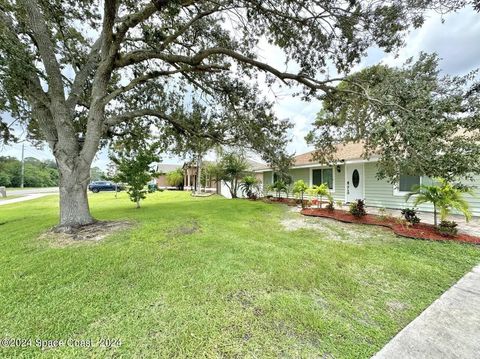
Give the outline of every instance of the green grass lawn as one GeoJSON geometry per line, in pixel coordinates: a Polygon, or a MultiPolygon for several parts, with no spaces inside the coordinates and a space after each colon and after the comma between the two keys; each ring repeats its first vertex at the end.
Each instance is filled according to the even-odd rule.
{"type": "Polygon", "coordinates": [[[0,357],[46,357],[50,358],[111,357],[311,357],[366,358],[372,355],[443,292],[480,261],[480,249],[471,245],[413,240],[396,237],[386,230],[318,219],[326,230],[303,229],[287,232],[280,224],[281,218],[296,216],[283,206],[243,200],[226,200],[219,197],[193,198],[182,192],[164,192],[151,195],[138,211],[122,192],[116,200],[113,193],[90,195],[93,214],[100,219],[130,219],[136,223],[133,229],[115,234],[98,243],[85,242],[62,247],[37,237],[57,221],[57,196],[53,195],[32,201],[0,207],[0,338],[31,338],[33,343],[25,348],[0,348],[0,357]],[[35,346],[35,339],[64,339],[93,339],[94,348],[67,347],[41,350],[35,346]],[[112,348],[98,346],[100,338],[120,339],[122,345],[112,348]]]}

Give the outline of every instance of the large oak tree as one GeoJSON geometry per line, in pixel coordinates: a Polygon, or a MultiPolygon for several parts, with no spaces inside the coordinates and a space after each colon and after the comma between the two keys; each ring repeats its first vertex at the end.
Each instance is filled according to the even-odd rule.
{"type": "Polygon", "coordinates": [[[480,174],[480,83],[477,70],[462,76],[441,75],[438,64],[438,57],[434,54],[421,53],[416,61],[410,59],[401,67],[391,67],[384,65],[376,65],[362,70],[349,76],[337,86],[339,91],[323,97],[323,108],[319,113],[307,140],[317,148],[315,158],[323,163],[335,161],[336,144],[361,141],[364,145],[364,158],[377,158],[377,176],[396,183],[401,175],[424,175],[432,177],[440,177],[453,181],[470,177],[480,174]]]}
{"type": "MultiPolygon", "coordinates": [[[[218,0],[214,1],[172,0],[135,1],[104,0],[101,7],[94,0],[0,0],[0,110],[27,126],[32,139],[46,141],[54,154],[60,173],[60,226],[66,229],[92,223],[86,192],[91,164],[98,150],[112,134],[128,132],[132,123],[141,121],[157,127],[160,137],[169,131],[189,131],[184,120],[190,90],[201,94],[227,126],[231,127],[226,136],[259,151],[267,161],[272,162],[272,138],[283,133],[288,126],[275,117],[268,102],[255,96],[260,72],[265,73],[267,85],[278,79],[285,86],[300,85],[306,98],[317,92],[329,92],[332,80],[324,75],[329,64],[334,65],[339,73],[345,73],[364,53],[369,46],[376,45],[388,51],[402,45],[403,37],[408,28],[421,26],[426,9],[441,6],[447,11],[463,5],[463,1],[435,1],[417,0],[399,1],[319,0],[218,0]],[[286,73],[257,57],[256,46],[262,38],[282,49],[288,61],[298,64],[298,70],[286,73]]],[[[11,136],[8,125],[1,120],[3,136],[11,136]]]]}

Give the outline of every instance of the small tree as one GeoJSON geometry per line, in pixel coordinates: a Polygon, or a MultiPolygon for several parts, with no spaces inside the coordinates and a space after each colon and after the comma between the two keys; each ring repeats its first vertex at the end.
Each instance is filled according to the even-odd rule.
{"type": "Polygon", "coordinates": [[[309,188],[308,188],[307,192],[312,195],[316,196],[318,201],[318,207],[322,209],[322,205],[323,197],[327,197],[331,202],[334,199],[331,195],[327,184],[323,183],[320,185],[315,185],[309,188]]]}
{"type": "Polygon", "coordinates": [[[303,180],[296,180],[298,181],[294,182],[293,189],[293,193],[300,197],[301,201],[301,205],[303,209],[304,207],[304,193],[307,191],[308,187],[303,180]]]}
{"type": "Polygon", "coordinates": [[[277,198],[279,198],[281,197],[281,193],[284,191],[288,198],[288,188],[287,184],[283,181],[281,180],[277,180],[272,184],[267,187],[268,191],[273,191],[277,193],[277,198]]]}
{"type": "Polygon", "coordinates": [[[463,194],[467,193],[473,196],[473,192],[470,188],[463,186],[456,186],[441,179],[441,190],[443,194],[442,199],[439,204],[440,206],[440,213],[441,221],[445,221],[447,217],[450,213],[452,209],[459,211],[463,214],[467,222],[472,218],[472,214],[469,208],[468,202],[463,198],[463,194]]]}
{"type": "Polygon", "coordinates": [[[166,175],[166,180],[168,185],[174,187],[180,188],[181,186],[184,182],[184,174],[182,169],[180,168],[170,172],[166,175]]]}
{"type": "Polygon", "coordinates": [[[113,154],[110,157],[117,167],[117,172],[113,179],[115,181],[127,184],[127,192],[131,200],[136,203],[136,208],[140,208],[140,200],[146,198],[147,191],[145,187],[152,177],[159,175],[151,168],[151,164],[159,160],[159,158],[156,154],[156,149],[154,145],[150,147],[134,150],[120,152],[117,158],[113,154]]]}
{"type": "Polygon", "coordinates": [[[225,183],[229,190],[232,198],[237,198],[237,194],[239,186],[239,182],[244,175],[248,168],[248,164],[246,160],[243,155],[234,152],[224,153],[219,163],[221,170],[221,179],[225,181],[225,183]]]}
{"type": "Polygon", "coordinates": [[[472,194],[471,190],[466,187],[454,186],[443,179],[439,179],[439,185],[418,185],[413,188],[413,191],[406,196],[406,202],[413,196],[415,196],[414,207],[424,203],[432,203],[434,210],[434,224],[437,228],[438,224],[437,216],[438,209],[440,209],[441,220],[444,221],[452,209],[455,209],[461,212],[465,217],[468,222],[471,218],[471,211],[470,213],[468,202],[463,199],[463,194],[466,193],[472,194]]]}
{"type": "Polygon", "coordinates": [[[239,187],[242,191],[249,199],[256,198],[257,198],[256,192],[260,191],[259,190],[259,185],[260,181],[255,177],[250,175],[246,175],[242,180],[242,182],[239,186],[239,187]]]}

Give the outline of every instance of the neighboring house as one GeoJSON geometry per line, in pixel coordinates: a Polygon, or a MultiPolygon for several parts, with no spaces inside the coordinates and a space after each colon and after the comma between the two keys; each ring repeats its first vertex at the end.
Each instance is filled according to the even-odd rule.
{"type": "Polygon", "coordinates": [[[159,188],[164,188],[162,189],[171,188],[175,188],[168,185],[166,178],[166,175],[170,172],[174,171],[180,168],[181,170],[182,166],[183,165],[173,164],[158,163],[157,166],[157,170],[156,170],[159,175],[156,180],[156,183],[159,188]]]}
{"type": "MultiPolygon", "coordinates": [[[[301,179],[309,186],[327,183],[335,201],[341,201],[347,203],[360,199],[364,199],[367,206],[401,209],[412,205],[413,199],[406,203],[405,197],[414,185],[424,183],[433,183],[430,178],[423,176],[411,176],[401,175],[399,183],[393,185],[386,180],[378,180],[376,176],[377,170],[376,166],[377,158],[366,160],[362,158],[363,148],[362,143],[350,143],[345,145],[338,145],[335,165],[326,165],[313,161],[313,155],[314,151],[296,156],[292,167],[289,172],[294,181],[301,179]]],[[[475,198],[465,193],[465,198],[470,204],[472,212],[475,216],[480,216],[480,188],[474,188],[475,198]]],[[[255,171],[263,175],[264,190],[277,179],[272,169],[264,167],[255,171]]],[[[476,176],[474,182],[464,182],[464,184],[477,187],[480,183],[480,177],[476,176]]],[[[420,205],[419,210],[430,211],[434,210],[430,204],[420,205]]]]}
{"type": "MultiPolygon", "coordinates": [[[[183,165],[184,173],[184,190],[196,190],[197,167],[195,162],[188,162],[183,165]]],[[[205,187],[203,187],[205,192],[217,192],[217,183],[214,179],[207,176],[206,180],[205,187]]],[[[212,161],[202,161],[202,170],[203,172],[209,164],[216,163],[212,161]]]]}
{"type": "MultiPolygon", "coordinates": [[[[161,163],[157,164],[157,172],[160,174],[156,180],[157,187],[166,189],[174,187],[169,186],[166,180],[166,175],[170,172],[178,169],[182,169],[184,174],[184,182],[183,189],[189,191],[195,189],[196,184],[197,168],[194,162],[187,162],[182,165],[161,163]]],[[[228,198],[231,197],[230,193],[224,182],[218,183],[212,178],[207,177],[205,189],[206,192],[216,192],[228,198]]],[[[263,174],[255,171],[260,168],[265,168],[266,164],[248,159],[247,160],[249,166],[248,171],[253,172],[258,179],[263,183],[263,174]]],[[[211,161],[203,161],[202,171],[209,165],[207,164],[216,163],[211,161]]],[[[240,192],[238,197],[241,197],[240,192]]]]}

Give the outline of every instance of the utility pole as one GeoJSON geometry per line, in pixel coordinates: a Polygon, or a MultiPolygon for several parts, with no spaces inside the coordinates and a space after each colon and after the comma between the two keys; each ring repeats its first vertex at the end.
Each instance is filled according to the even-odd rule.
{"type": "Polygon", "coordinates": [[[21,182],[20,187],[23,188],[24,188],[24,177],[25,169],[24,152],[24,143],[22,143],[22,147],[21,164],[21,182]]]}

